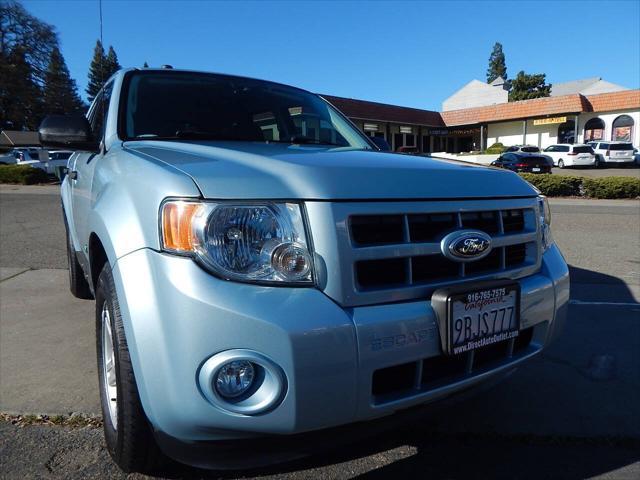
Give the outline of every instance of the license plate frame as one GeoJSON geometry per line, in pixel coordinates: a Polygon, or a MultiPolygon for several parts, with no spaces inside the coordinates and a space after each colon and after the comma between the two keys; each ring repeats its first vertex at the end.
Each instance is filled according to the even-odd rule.
{"type": "Polygon", "coordinates": [[[532,172],[540,172],[541,170],[541,168],[539,167],[532,167],[532,172]]]}
{"type": "MultiPolygon", "coordinates": [[[[432,303],[439,325],[442,351],[447,355],[456,355],[468,352],[511,338],[516,338],[520,330],[521,320],[520,310],[521,292],[519,283],[511,281],[493,281],[442,289],[435,292],[432,297],[432,303]],[[470,295],[478,294],[482,297],[482,292],[505,289],[505,295],[514,295],[512,304],[508,301],[505,308],[513,306],[513,317],[507,328],[501,328],[497,332],[494,324],[490,334],[479,335],[463,343],[456,342],[454,320],[454,303],[463,301],[470,295]],[[474,346],[469,346],[471,342],[479,342],[474,346]]],[[[488,310],[483,306],[479,311],[483,313],[488,310]]],[[[495,303],[489,303],[488,306],[494,305],[504,305],[495,303]]],[[[479,329],[480,320],[476,319],[479,329]]],[[[477,314],[477,310],[472,312],[477,314]]]]}

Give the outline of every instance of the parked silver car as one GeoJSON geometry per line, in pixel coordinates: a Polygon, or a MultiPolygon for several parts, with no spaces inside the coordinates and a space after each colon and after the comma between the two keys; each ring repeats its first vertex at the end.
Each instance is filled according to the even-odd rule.
{"type": "Polygon", "coordinates": [[[488,167],[381,152],[343,115],[317,95],[286,85],[240,77],[176,70],[120,70],[96,97],[87,117],[47,117],[39,129],[43,145],[74,149],[61,190],[67,232],[71,293],[82,298],[95,297],[99,381],[106,442],[110,454],[124,471],[148,471],[165,455],[201,467],[246,466],[282,460],[347,440],[349,435],[330,428],[379,418],[499,379],[538,353],[559,334],[569,302],[569,270],[550,233],[551,217],[546,199],[516,174],[488,167]]]}

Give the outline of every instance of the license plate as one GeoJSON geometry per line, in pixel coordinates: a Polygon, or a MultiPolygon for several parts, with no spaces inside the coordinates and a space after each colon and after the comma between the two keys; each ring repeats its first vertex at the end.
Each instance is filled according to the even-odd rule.
{"type": "Polygon", "coordinates": [[[539,172],[542,170],[539,168],[534,168],[536,167],[532,168],[532,171],[535,172],[539,172]]]}
{"type": "Polygon", "coordinates": [[[514,338],[518,335],[520,320],[519,315],[520,295],[519,284],[510,284],[505,286],[485,288],[473,291],[451,295],[447,301],[448,307],[447,323],[448,327],[448,353],[453,355],[463,353],[509,339],[514,338]]]}

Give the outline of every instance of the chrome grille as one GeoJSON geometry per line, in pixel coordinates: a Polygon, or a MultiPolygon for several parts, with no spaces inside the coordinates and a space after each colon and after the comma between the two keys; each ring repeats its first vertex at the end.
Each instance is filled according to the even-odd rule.
{"type": "Polygon", "coordinates": [[[311,202],[307,204],[316,251],[320,259],[319,286],[330,296],[343,306],[360,306],[423,298],[428,299],[433,291],[444,286],[476,279],[517,279],[534,273],[540,268],[541,258],[539,243],[537,203],[533,197],[507,200],[481,200],[382,202],[311,202]],[[458,229],[477,229],[488,233],[492,238],[493,251],[486,257],[474,262],[463,263],[450,260],[441,254],[440,243],[445,235],[458,229]],[[322,218],[336,226],[334,232],[328,232],[322,218]]]}
{"type": "Polygon", "coordinates": [[[535,241],[504,245],[493,249],[490,254],[480,260],[467,263],[456,262],[445,257],[440,252],[439,242],[446,234],[459,229],[473,229],[480,230],[503,239],[513,235],[531,233],[535,234],[535,224],[532,220],[528,231],[525,216],[534,216],[524,209],[497,210],[409,215],[354,215],[349,218],[351,241],[355,249],[370,246],[425,243],[437,247],[432,254],[383,259],[359,260],[355,265],[357,290],[382,289],[402,285],[414,285],[424,283],[439,282],[499,271],[525,265],[527,261],[527,247],[535,251],[535,241]],[[384,233],[378,230],[388,228],[384,233]]]}

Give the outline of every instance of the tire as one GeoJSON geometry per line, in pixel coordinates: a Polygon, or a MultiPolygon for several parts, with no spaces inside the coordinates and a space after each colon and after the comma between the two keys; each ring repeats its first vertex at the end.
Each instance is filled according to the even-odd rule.
{"type": "Polygon", "coordinates": [[[558,161],[558,167],[561,169],[565,168],[565,165],[563,160],[561,159],[559,160],[558,161]]]}
{"type": "MultiPolygon", "coordinates": [[[[83,270],[78,261],[76,253],[72,243],[67,222],[65,216],[64,220],[67,246],[67,254],[69,277],[69,287],[73,296],[80,299],[90,299],[94,298],[87,280],[85,279],[83,270]]],[[[63,211],[63,218],[65,215],[63,211]]]]}
{"type": "Polygon", "coordinates": [[[157,446],[150,425],[142,407],[132,366],[115,289],[113,277],[108,262],[100,274],[96,289],[96,344],[101,405],[105,440],[109,454],[117,465],[125,472],[155,473],[161,468],[169,463],[157,446]]]}

